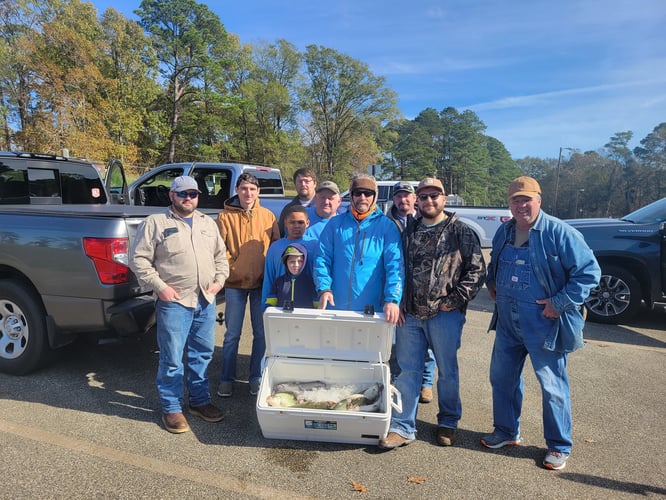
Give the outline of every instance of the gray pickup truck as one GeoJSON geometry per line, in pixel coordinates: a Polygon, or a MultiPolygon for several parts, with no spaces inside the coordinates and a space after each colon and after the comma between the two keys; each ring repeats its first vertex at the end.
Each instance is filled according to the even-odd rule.
{"type": "Polygon", "coordinates": [[[126,201],[127,186],[121,164],[115,162],[108,166],[106,186],[92,163],[54,156],[0,152],[0,371],[13,374],[26,374],[38,368],[48,359],[52,349],[66,344],[81,334],[98,336],[135,336],[148,331],[154,322],[154,306],[150,292],[141,289],[128,267],[128,250],[140,222],[149,214],[163,209],[117,205],[126,201]]]}
{"type": "Polygon", "coordinates": [[[128,186],[122,164],[113,160],[107,168],[104,182],[95,166],[89,162],[45,154],[0,152],[0,372],[22,374],[35,370],[48,359],[52,349],[65,345],[80,335],[100,337],[136,336],[149,330],[154,323],[154,304],[149,290],[142,290],[128,267],[128,252],[139,224],[149,214],[162,211],[169,204],[168,191],[174,177],[191,174],[199,183],[202,193],[199,204],[201,210],[213,216],[223,207],[224,200],[235,194],[235,182],[241,173],[250,172],[258,177],[261,188],[262,204],[278,215],[285,204],[283,181],[279,169],[236,163],[177,163],[155,167],[128,186]]]}

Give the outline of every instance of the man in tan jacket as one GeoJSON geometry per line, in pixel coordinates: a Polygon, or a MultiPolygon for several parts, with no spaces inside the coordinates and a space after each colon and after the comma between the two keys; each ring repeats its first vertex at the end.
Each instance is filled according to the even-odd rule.
{"type": "Polygon", "coordinates": [[[225,298],[225,321],[227,329],[222,346],[222,372],[217,394],[221,397],[231,397],[233,390],[233,383],[237,375],[236,371],[238,348],[248,297],[250,301],[250,313],[253,331],[253,340],[250,364],[249,383],[251,395],[257,395],[261,378],[261,364],[265,351],[265,344],[261,295],[266,252],[271,243],[279,239],[280,235],[276,218],[270,210],[260,206],[258,179],[253,175],[245,172],[239,176],[236,185],[236,195],[225,202],[224,208],[218,216],[217,222],[221,236],[225,243],[231,271],[226,283],[225,298]]]}
{"type": "Polygon", "coordinates": [[[225,246],[211,217],[196,210],[200,191],[195,180],[188,176],[180,176],[173,181],[169,194],[172,205],[163,213],[151,215],[140,225],[131,251],[130,266],[141,284],[153,290],[156,297],[157,341],[160,349],[157,384],[163,410],[162,421],[169,432],[177,434],[187,432],[190,428],[182,412],[184,393],[183,380],[187,374],[189,412],[209,422],[217,422],[223,419],[223,413],[211,403],[208,378],[206,372],[213,355],[215,337],[216,295],[222,288],[229,273],[225,246]],[[186,366],[182,365],[185,351],[186,366]]]}

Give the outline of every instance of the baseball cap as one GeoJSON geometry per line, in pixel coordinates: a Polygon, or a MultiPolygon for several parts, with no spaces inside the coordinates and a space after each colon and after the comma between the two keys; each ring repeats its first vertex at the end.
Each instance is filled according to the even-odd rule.
{"type": "Polygon", "coordinates": [[[176,192],[183,191],[191,190],[195,190],[200,193],[197,182],[193,177],[189,176],[180,176],[175,178],[171,186],[170,191],[176,192]]]}
{"type": "Polygon", "coordinates": [[[440,180],[436,178],[432,178],[428,177],[421,180],[416,189],[416,195],[420,191],[426,188],[434,188],[438,190],[443,194],[445,194],[444,188],[440,180]]]}
{"type": "Polygon", "coordinates": [[[300,256],[304,256],[304,254],[300,249],[295,246],[291,245],[290,245],[285,248],[285,249],[282,254],[281,258],[283,263],[285,263],[286,262],[288,257],[292,255],[300,256]]]}
{"type": "Polygon", "coordinates": [[[412,184],[412,183],[405,181],[400,181],[393,186],[393,193],[394,195],[401,191],[404,191],[410,193],[415,193],[415,190],[412,184]]]}
{"type": "Polygon", "coordinates": [[[510,184],[508,190],[508,198],[510,199],[516,196],[526,196],[532,198],[541,195],[541,189],[537,181],[531,177],[527,176],[522,176],[513,180],[510,184]]]}
{"type": "Polygon", "coordinates": [[[325,189],[329,190],[336,194],[340,195],[340,191],[336,183],[332,181],[323,181],[317,185],[315,192],[319,192],[325,189]]]}

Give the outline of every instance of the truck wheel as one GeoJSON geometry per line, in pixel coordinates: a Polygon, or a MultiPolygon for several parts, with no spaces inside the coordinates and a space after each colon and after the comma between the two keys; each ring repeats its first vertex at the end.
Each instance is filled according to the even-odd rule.
{"type": "Polygon", "coordinates": [[[642,299],[641,289],[638,280],[627,270],[614,266],[607,266],[602,269],[602,274],[599,285],[592,290],[586,302],[588,313],[587,319],[594,322],[609,324],[616,324],[625,322],[636,314],[640,306],[642,299]]]}
{"type": "Polygon", "coordinates": [[[50,350],[48,344],[45,321],[45,315],[42,307],[31,291],[19,282],[14,280],[0,280],[0,372],[18,375],[23,375],[38,368],[46,359],[50,350]]]}

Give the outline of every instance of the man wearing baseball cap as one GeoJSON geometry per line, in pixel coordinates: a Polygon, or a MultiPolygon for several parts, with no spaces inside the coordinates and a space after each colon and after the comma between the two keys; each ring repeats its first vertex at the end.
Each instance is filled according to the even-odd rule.
{"type": "MultiPolygon", "coordinates": [[[[409,181],[399,181],[393,186],[392,205],[387,215],[394,221],[401,232],[405,229],[408,219],[416,217],[418,213],[416,209],[416,196],[413,184],[409,181]]],[[[430,403],[433,398],[433,388],[435,377],[436,365],[432,351],[428,349],[424,367],[423,378],[419,402],[424,403],[430,403]]],[[[391,372],[392,376],[397,376],[399,369],[395,360],[395,349],[393,349],[391,359],[391,372]]]]}
{"type": "Polygon", "coordinates": [[[211,423],[223,420],[223,412],[211,403],[207,368],[212,358],[215,342],[216,295],[222,288],[229,274],[226,247],[213,220],[207,214],[197,211],[199,190],[195,178],[180,175],[173,182],[168,195],[172,203],[164,213],[150,215],[140,224],[130,255],[130,267],[142,285],[152,289],[156,297],[155,307],[159,350],[157,385],[162,407],[162,421],[167,431],[176,434],[187,432],[190,428],[182,411],[185,383],[188,389],[189,412],[211,423]]]}
{"type": "Polygon", "coordinates": [[[442,183],[437,178],[424,178],[416,189],[419,216],[415,219],[409,219],[402,236],[405,265],[405,288],[396,335],[396,356],[400,371],[394,385],[402,395],[402,412],[392,412],[388,435],[379,441],[379,448],[390,449],[408,444],[416,438],[416,418],[425,358],[428,347],[432,350],[439,370],[437,385],[438,406],[436,442],[441,446],[452,446],[462,411],[459,390],[459,376],[457,354],[461,341],[467,306],[483,285],[486,270],[479,240],[475,233],[453,213],[444,211],[446,197],[442,183]]]}
{"type": "Polygon", "coordinates": [[[572,448],[572,421],[569,382],[566,370],[568,353],[583,346],[582,330],[584,323],[582,307],[590,292],[600,281],[600,268],[592,252],[579,232],[569,225],[541,210],[541,188],[534,178],[522,175],[511,182],[508,189],[508,201],[513,218],[502,225],[494,236],[486,284],[491,297],[495,300],[495,310],[489,330],[495,330],[496,334],[490,366],[490,377],[493,399],[493,432],[481,438],[481,444],[492,449],[521,444],[520,417],[523,395],[522,369],[528,354],[542,391],[543,427],[547,450],[542,463],[546,469],[563,470],[572,448]]]}
{"type": "Polygon", "coordinates": [[[338,209],[341,203],[340,190],[335,182],[326,180],[317,185],[313,204],[307,208],[307,213],[310,221],[310,225],[306,231],[305,240],[319,240],[319,236],[326,225],[330,220],[338,214],[338,209]]]}

